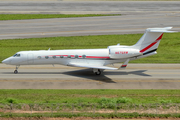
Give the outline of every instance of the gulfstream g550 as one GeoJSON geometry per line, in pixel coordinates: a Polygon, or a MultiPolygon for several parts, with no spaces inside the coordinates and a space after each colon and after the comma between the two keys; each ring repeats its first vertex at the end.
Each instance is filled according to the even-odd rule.
{"type": "Polygon", "coordinates": [[[171,27],[167,27],[163,28],[147,28],[144,34],[135,45],[129,46],[123,46],[118,44],[116,45],[106,47],[108,48],[102,49],[84,49],[62,50],[51,50],[27,51],[22,51],[18,52],[14,55],[2,61],[2,63],[13,65],[16,65],[16,68],[14,72],[16,75],[18,72],[17,70],[20,65],[32,65],[53,64],[60,64],[68,66],[81,67],[92,68],[93,72],[97,75],[100,75],[103,70],[107,69],[111,70],[115,70],[123,68],[126,68],[127,65],[130,60],[133,60],[157,54],[156,50],[157,50],[159,44],[164,32],[167,33],[171,33],[175,31],[167,31],[173,28],[171,27]],[[120,68],[107,67],[106,65],[115,63],[119,63],[120,62],[124,62],[120,68]]]}

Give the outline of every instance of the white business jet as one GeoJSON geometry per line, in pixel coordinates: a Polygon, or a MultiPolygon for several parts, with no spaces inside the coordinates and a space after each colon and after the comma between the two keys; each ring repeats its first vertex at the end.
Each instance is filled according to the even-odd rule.
{"type": "Polygon", "coordinates": [[[16,74],[18,73],[18,69],[20,65],[30,65],[55,64],[59,64],[69,66],[79,67],[92,68],[93,72],[97,75],[100,75],[102,71],[106,69],[111,70],[115,70],[123,68],[126,68],[127,65],[130,60],[133,60],[157,54],[156,50],[157,50],[158,46],[163,35],[163,33],[171,33],[176,31],[167,31],[173,28],[171,27],[167,27],[163,28],[147,28],[144,34],[135,45],[129,46],[123,46],[119,44],[111,46],[106,47],[108,48],[102,49],[83,49],[61,50],[51,50],[27,51],[22,51],[18,52],[14,55],[2,61],[2,63],[8,64],[11,65],[16,65],[16,68],[14,72],[16,74]],[[120,68],[115,68],[106,66],[106,65],[116,63],[121,63],[119,62],[124,62],[120,68]]]}

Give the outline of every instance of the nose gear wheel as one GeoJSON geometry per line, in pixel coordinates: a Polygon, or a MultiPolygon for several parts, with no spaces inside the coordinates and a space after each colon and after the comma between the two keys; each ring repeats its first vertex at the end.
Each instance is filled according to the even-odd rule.
{"type": "Polygon", "coordinates": [[[18,72],[18,68],[21,66],[20,65],[16,66],[16,69],[14,70],[14,74],[17,74],[18,72]]]}

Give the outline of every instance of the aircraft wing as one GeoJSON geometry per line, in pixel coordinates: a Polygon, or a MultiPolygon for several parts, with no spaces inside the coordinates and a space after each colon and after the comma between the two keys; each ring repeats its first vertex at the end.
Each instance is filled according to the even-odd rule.
{"type": "Polygon", "coordinates": [[[81,67],[89,68],[102,69],[115,70],[119,69],[117,68],[110,67],[99,65],[94,65],[88,64],[74,63],[69,63],[68,66],[81,67]]]}

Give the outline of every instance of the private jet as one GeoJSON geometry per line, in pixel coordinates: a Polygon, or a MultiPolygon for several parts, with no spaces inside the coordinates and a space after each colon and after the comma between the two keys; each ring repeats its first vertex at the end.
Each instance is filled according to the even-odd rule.
{"type": "Polygon", "coordinates": [[[18,52],[12,56],[2,61],[2,63],[4,63],[10,65],[15,65],[16,67],[14,71],[15,75],[16,73],[17,75],[19,66],[24,65],[34,65],[59,64],[69,66],[79,67],[92,68],[92,70],[96,75],[100,75],[105,69],[112,70],[116,70],[126,68],[127,65],[129,61],[146,57],[157,54],[157,52],[156,51],[159,45],[161,39],[163,35],[163,33],[171,33],[176,31],[167,31],[173,28],[171,27],[166,27],[164,28],[147,28],[144,34],[135,45],[129,46],[120,45],[120,44],[109,46],[107,48],[101,49],[81,49],[59,50],[50,50],[26,51],[22,51],[18,52]],[[119,68],[109,67],[105,65],[113,64],[116,63],[123,63],[119,68]]]}

